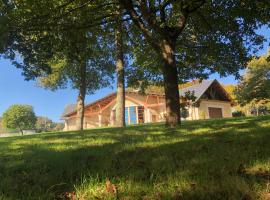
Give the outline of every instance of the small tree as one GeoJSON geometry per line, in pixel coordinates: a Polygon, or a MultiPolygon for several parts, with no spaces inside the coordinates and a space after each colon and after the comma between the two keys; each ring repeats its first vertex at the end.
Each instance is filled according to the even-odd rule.
{"type": "Polygon", "coordinates": [[[56,131],[60,131],[64,129],[64,124],[59,122],[55,122],[47,117],[42,116],[38,116],[40,117],[37,117],[36,128],[38,132],[47,132],[56,131]]]}
{"type": "Polygon", "coordinates": [[[35,127],[35,126],[37,119],[32,106],[26,105],[13,105],[7,109],[3,115],[3,117],[2,121],[3,127],[10,129],[19,129],[23,136],[23,130],[36,128],[35,127]]]}
{"type": "Polygon", "coordinates": [[[38,118],[37,116],[36,127],[38,132],[44,132],[51,131],[54,126],[54,124],[52,120],[47,117],[45,117],[39,116],[38,118]]]}

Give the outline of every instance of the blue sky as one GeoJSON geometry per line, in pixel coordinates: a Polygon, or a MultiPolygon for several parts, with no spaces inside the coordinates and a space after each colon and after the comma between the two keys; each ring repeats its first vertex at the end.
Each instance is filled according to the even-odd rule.
{"type": "MultiPolygon", "coordinates": [[[[24,104],[33,105],[36,115],[41,116],[46,116],[55,121],[60,121],[60,117],[65,105],[76,102],[76,97],[78,92],[70,89],[60,90],[53,92],[36,86],[36,83],[33,81],[25,81],[23,76],[21,74],[21,70],[18,69],[11,65],[10,60],[0,59],[0,116],[10,106],[14,104],[24,104]]],[[[111,92],[114,92],[114,89],[110,88],[106,88],[96,92],[95,94],[87,97],[85,102],[90,102],[102,97],[111,92]]],[[[221,82],[225,84],[229,84],[236,83],[236,80],[232,76],[220,78],[218,75],[212,75],[209,79],[217,79],[221,82]]],[[[259,32],[266,36],[270,39],[270,29],[264,28],[259,32]]],[[[264,49],[260,50],[259,55],[267,52],[269,41],[265,42],[264,49]]]]}

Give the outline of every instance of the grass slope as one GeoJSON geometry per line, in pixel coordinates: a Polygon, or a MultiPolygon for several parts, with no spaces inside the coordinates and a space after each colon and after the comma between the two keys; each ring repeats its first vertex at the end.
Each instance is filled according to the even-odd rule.
{"type": "Polygon", "coordinates": [[[33,136],[5,138],[0,138],[0,199],[10,200],[17,199],[68,199],[68,195],[72,199],[121,199],[125,200],[132,199],[218,199],[268,199],[270,192],[270,117],[261,117],[259,118],[247,118],[186,122],[180,127],[174,130],[170,129],[165,129],[163,125],[150,125],[129,127],[125,129],[110,128],[90,130],[83,132],[51,133],[33,136]],[[114,186],[116,186],[116,195],[114,186]]]}

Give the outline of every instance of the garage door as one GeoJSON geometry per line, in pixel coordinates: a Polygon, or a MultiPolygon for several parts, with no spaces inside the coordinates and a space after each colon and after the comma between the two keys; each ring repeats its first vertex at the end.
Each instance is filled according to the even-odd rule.
{"type": "Polygon", "coordinates": [[[218,118],[222,118],[223,117],[222,112],[222,108],[218,108],[210,107],[208,108],[209,112],[209,118],[211,119],[218,118]]]}

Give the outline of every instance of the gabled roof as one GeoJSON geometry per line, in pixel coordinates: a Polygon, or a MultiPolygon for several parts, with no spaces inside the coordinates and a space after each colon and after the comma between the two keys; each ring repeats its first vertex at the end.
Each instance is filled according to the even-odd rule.
{"type": "Polygon", "coordinates": [[[179,93],[180,93],[180,96],[185,96],[185,93],[188,92],[194,92],[194,96],[196,97],[195,102],[199,100],[201,97],[212,84],[212,83],[217,80],[203,80],[201,83],[197,84],[181,89],[179,93]]]}
{"type": "Polygon", "coordinates": [[[213,85],[215,85],[219,90],[225,98],[226,99],[229,101],[232,101],[232,98],[230,96],[219,82],[215,79],[216,80],[204,80],[200,83],[193,85],[189,87],[184,88],[180,90],[180,96],[185,96],[185,93],[188,92],[194,92],[194,95],[196,98],[194,102],[196,102],[201,99],[201,98],[209,88],[213,85]]]}

